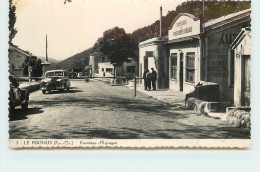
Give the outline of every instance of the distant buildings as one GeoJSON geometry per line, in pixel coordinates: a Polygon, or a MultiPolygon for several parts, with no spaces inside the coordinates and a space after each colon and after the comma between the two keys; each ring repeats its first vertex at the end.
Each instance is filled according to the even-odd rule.
{"type": "Polygon", "coordinates": [[[22,66],[24,62],[26,57],[31,55],[29,53],[15,46],[11,45],[10,45],[8,50],[9,52],[8,56],[9,58],[9,73],[17,77],[22,77],[23,75],[23,70],[24,70],[23,66],[22,66]]]}
{"type": "Polygon", "coordinates": [[[251,17],[250,19],[251,8],[212,20],[201,24],[200,19],[191,14],[181,13],[174,18],[168,32],[168,37],[160,38],[153,38],[143,42],[139,43],[139,76],[141,77],[144,70],[154,67],[158,74],[158,78],[157,82],[158,88],[167,88],[187,93],[189,93],[199,81],[205,81],[219,84],[220,100],[231,102],[238,106],[251,105],[246,99],[250,99],[250,47],[251,35],[249,31],[244,29],[250,27],[251,17]]]}
{"type": "Polygon", "coordinates": [[[120,77],[133,77],[138,74],[138,70],[137,63],[134,59],[129,59],[129,62],[122,62],[124,63],[120,65],[116,64],[111,64],[111,63],[110,59],[105,56],[99,57],[94,54],[91,54],[90,57],[89,64],[86,68],[91,77],[111,77],[115,76],[120,77]]]}

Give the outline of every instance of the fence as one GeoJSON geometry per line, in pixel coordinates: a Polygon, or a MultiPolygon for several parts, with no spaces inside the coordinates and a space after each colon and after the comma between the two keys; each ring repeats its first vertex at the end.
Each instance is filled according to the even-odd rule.
{"type": "MultiPolygon", "coordinates": [[[[143,79],[143,77],[134,77],[134,79],[132,80],[130,80],[126,77],[81,77],[76,79],[81,79],[86,81],[86,82],[90,79],[95,79],[106,82],[110,82],[112,86],[113,85],[127,85],[133,82],[134,91],[134,95],[136,98],[137,90],[137,84],[142,82],[139,81],[143,79]]],[[[25,82],[29,82],[29,86],[31,82],[33,80],[38,81],[40,81],[44,78],[42,77],[18,77],[18,83],[20,84],[25,82]]]]}

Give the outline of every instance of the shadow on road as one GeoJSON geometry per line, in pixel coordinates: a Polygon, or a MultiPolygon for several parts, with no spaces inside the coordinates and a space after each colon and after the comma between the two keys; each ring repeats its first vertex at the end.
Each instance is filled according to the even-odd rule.
{"type": "Polygon", "coordinates": [[[12,114],[9,120],[10,121],[14,121],[27,119],[28,117],[26,116],[39,114],[45,112],[41,109],[43,108],[37,107],[33,107],[35,108],[28,108],[27,110],[17,109],[15,111],[13,115],[12,114]]]}
{"type": "Polygon", "coordinates": [[[47,94],[63,94],[74,93],[83,92],[83,91],[78,89],[72,88],[74,89],[66,90],[60,90],[62,91],[58,90],[53,90],[46,93],[47,94]]]}

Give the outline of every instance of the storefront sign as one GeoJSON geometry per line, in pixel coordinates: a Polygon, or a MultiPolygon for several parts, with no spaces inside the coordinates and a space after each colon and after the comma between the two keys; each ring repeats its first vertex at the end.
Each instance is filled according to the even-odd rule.
{"type": "Polygon", "coordinates": [[[230,45],[237,36],[239,34],[227,33],[222,33],[222,34],[219,40],[219,44],[226,44],[230,45]]]}
{"type": "Polygon", "coordinates": [[[190,14],[182,14],[178,16],[173,20],[176,20],[174,24],[173,22],[172,28],[169,31],[168,36],[169,34],[169,41],[172,40],[176,39],[190,36],[197,35],[200,33],[200,20],[199,20],[194,16],[190,14]]]}
{"type": "Polygon", "coordinates": [[[187,33],[192,32],[192,27],[191,27],[184,29],[174,32],[173,35],[175,36],[187,33]]]}

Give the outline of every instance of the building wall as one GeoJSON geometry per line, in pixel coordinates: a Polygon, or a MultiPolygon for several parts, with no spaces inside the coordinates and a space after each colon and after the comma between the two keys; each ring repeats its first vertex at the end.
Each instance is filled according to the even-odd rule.
{"type": "Polygon", "coordinates": [[[15,75],[13,76],[19,77],[23,76],[23,69],[22,64],[23,64],[25,59],[27,55],[18,51],[15,49],[11,48],[10,50],[9,48],[9,55],[8,53],[9,61],[9,70],[10,74],[15,75]]]}
{"type": "Polygon", "coordinates": [[[176,90],[177,91],[181,91],[180,80],[180,70],[181,72],[180,63],[181,63],[180,56],[182,52],[183,54],[183,91],[184,93],[188,93],[194,89],[195,84],[197,84],[200,80],[200,48],[199,39],[194,39],[196,40],[190,41],[181,42],[173,44],[170,45],[169,63],[171,66],[170,57],[171,59],[170,55],[173,53],[176,53],[177,55],[177,77],[176,79],[170,78],[170,82],[169,80],[170,85],[170,89],[176,90]],[[186,54],[192,52],[196,53],[195,54],[195,74],[194,83],[187,82],[185,79],[186,79],[186,67],[187,61],[186,54]]]}
{"type": "MultiPolygon", "coordinates": [[[[235,69],[234,88],[234,104],[237,106],[241,106],[245,105],[242,99],[243,99],[243,97],[242,95],[246,92],[242,90],[242,85],[246,82],[244,78],[243,80],[242,73],[244,70],[242,70],[242,65],[246,65],[244,63],[246,58],[251,61],[251,56],[250,58],[251,50],[251,39],[247,34],[243,39],[240,44],[238,44],[234,51],[235,51],[235,69]]],[[[250,66],[246,66],[248,68],[244,69],[247,70],[249,73],[250,71],[250,66]]],[[[249,64],[250,65],[250,61],[249,64]]],[[[250,84],[250,80],[249,83],[250,84]]],[[[250,85],[249,86],[250,89],[250,85]]]]}
{"type": "MultiPolygon", "coordinates": [[[[169,74],[168,67],[168,50],[166,45],[164,45],[164,41],[160,41],[160,39],[158,38],[153,38],[153,39],[143,42],[139,44],[139,77],[143,77],[143,73],[145,69],[149,69],[150,72],[152,67],[157,73],[157,79],[156,84],[159,89],[165,88],[169,88],[168,77],[168,72],[169,74]]],[[[143,82],[142,80],[141,83],[143,82]]]]}
{"type": "Polygon", "coordinates": [[[114,75],[114,68],[113,64],[112,64],[109,62],[102,62],[104,63],[99,62],[98,65],[98,73],[96,73],[100,76],[103,76],[103,72],[105,72],[105,76],[110,77],[114,75]]]}
{"type": "Polygon", "coordinates": [[[168,32],[169,38],[169,53],[168,57],[169,65],[169,88],[177,91],[181,91],[185,93],[189,93],[190,91],[194,90],[194,86],[200,81],[200,72],[201,74],[200,65],[201,61],[200,56],[200,50],[201,52],[200,43],[200,20],[194,16],[190,14],[185,13],[181,13],[175,17],[172,23],[171,28],[168,32]],[[171,60],[171,54],[177,54],[177,66],[176,77],[174,78],[171,77],[171,67],[173,66],[171,60]],[[190,59],[188,66],[187,57],[188,53],[194,55],[193,63],[192,64],[190,59]],[[182,55],[182,60],[180,59],[182,55]],[[189,75],[187,74],[189,70],[189,75]]]}
{"type": "Polygon", "coordinates": [[[212,34],[208,34],[204,40],[206,44],[205,45],[206,64],[206,68],[204,72],[206,74],[205,76],[206,81],[217,83],[219,84],[220,92],[220,99],[223,101],[228,101],[233,102],[234,94],[234,85],[229,83],[231,82],[229,80],[231,76],[229,69],[230,62],[229,59],[234,59],[234,57],[232,57],[231,48],[230,46],[231,44],[239,33],[244,25],[242,24],[238,24],[236,25],[231,27],[225,30],[220,30],[217,32],[212,34]]]}

